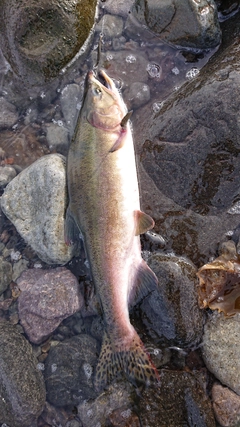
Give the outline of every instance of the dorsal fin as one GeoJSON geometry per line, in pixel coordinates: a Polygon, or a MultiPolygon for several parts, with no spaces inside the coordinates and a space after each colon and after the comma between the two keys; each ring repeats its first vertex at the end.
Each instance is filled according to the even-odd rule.
{"type": "Polygon", "coordinates": [[[154,220],[147,214],[139,210],[137,210],[136,212],[135,210],[136,216],[136,230],[135,235],[143,234],[144,233],[149,230],[153,228],[155,224],[154,220]]]}

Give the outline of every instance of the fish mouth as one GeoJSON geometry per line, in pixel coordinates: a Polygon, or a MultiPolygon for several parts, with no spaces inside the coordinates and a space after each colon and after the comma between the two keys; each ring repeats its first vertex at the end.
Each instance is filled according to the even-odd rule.
{"type": "Polygon", "coordinates": [[[106,89],[110,90],[114,90],[115,85],[114,84],[112,80],[103,70],[99,70],[97,74],[94,73],[94,71],[89,71],[88,76],[88,80],[90,81],[94,81],[94,80],[103,85],[106,89]]]}

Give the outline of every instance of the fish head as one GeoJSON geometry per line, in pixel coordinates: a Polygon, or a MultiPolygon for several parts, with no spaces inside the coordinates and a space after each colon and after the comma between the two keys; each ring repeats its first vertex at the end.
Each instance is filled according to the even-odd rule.
{"type": "Polygon", "coordinates": [[[92,126],[106,130],[113,130],[121,126],[121,122],[126,113],[127,110],[121,96],[112,79],[102,70],[98,72],[98,76],[95,76],[93,71],[89,72],[86,79],[85,96],[83,106],[82,108],[87,120],[92,126]]]}

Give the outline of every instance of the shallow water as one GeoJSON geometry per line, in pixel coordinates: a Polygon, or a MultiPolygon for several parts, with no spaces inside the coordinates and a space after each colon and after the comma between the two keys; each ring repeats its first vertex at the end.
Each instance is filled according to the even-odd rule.
{"type": "MultiPolygon", "coordinates": [[[[103,38],[102,49],[99,67],[104,68],[119,86],[129,109],[133,109],[133,114],[146,103],[153,112],[158,112],[169,95],[180,88],[184,83],[194,78],[216,50],[195,53],[174,48],[162,41],[144,27],[139,25],[129,17],[121,34],[116,37],[108,38],[105,34],[104,19],[96,32],[86,58],[83,63],[81,56],[61,72],[58,78],[43,87],[22,90],[20,81],[12,72],[11,68],[0,53],[0,95],[16,106],[20,118],[11,128],[0,131],[0,148],[5,152],[0,155],[0,164],[5,165],[9,164],[15,166],[18,172],[32,163],[38,158],[48,153],[59,152],[66,155],[68,143],[73,132],[77,117],[80,108],[86,72],[94,67],[97,61],[99,35],[101,31],[103,38]],[[53,123],[57,127],[67,129],[67,136],[61,146],[56,147],[50,143],[49,128],[53,123]],[[68,115],[68,105],[71,105],[71,97],[69,85],[77,84],[79,88],[72,102],[72,109],[68,115]],[[70,98],[64,105],[63,100],[65,96],[70,98]],[[136,82],[140,83],[137,87],[136,82]]],[[[6,248],[15,251],[19,251],[22,258],[29,260],[29,268],[39,263],[41,267],[47,267],[26,245],[9,221],[4,220],[1,229],[1,242],[6,244],[6,248]]],[[[74,260],[69,264],[70,269],[83,279],[88,279],[84,263],[79,260],[74,260]]],[[[11,311],[1,311],[1,316],[11,320],[11,311]]],[[[0,299],[0,301],[9,297],[11,293],[8,289],[0,299]]],[[[97,20],[101,21],[104,14],[104,3],[97,20]]],[[[0,242],[0,254],[4,247],[0,242]]],[[[138,126],[136,114],[135,126],[138,126]]],[[[149,248],[147,242],[145,250],[149,248]]]]}

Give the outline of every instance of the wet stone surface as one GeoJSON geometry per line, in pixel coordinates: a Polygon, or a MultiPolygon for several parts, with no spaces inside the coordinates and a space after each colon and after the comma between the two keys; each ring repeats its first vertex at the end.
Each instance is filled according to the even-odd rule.
{"type": "Polygon", "coordinates": [[[158,277],[159,283],[158,289],[154,290],[140,305],[140,317],[147,328],[148,333],[156,342],[170,346],[174,345],[182,347],[190,346],[199,343],[202,335],[203,321],[203,313],[198,307],[196,287],[197,280],[195,267],[186,259],[177,257],[173,255],[167,255],[159,253],[154,253],[148,259],[148,264],[158,277]]]}
{"type": "Polygon", "coordinates": [[[190,373],[182,371],[175,371],[161,370],[160,375],[161,383],[159,389],[152,390],[150,389],[143,392],[142,399],[139,400],[139,406],[141,413],[141,418],[142,424],[151,427],[174,427],[185,426],[212,427],[216,426],[210,400],[206,394],[204,384],[204,376],[200,373],[190,373]]]}
{"type": "Polygon", "coordinates": [[[29,1],[24,0],[20,3],[14,0],[8,1],[4,0],[1,4],[0,12],[1,26],[0,34],[1,38],[1,46],[7,59],[11,65],[16,74],[20,76],[25,82],[26,86],[37,85],[42,84],[48,80],[57,76],[59,72],[77,53],[84,44],[94,23],[97,0],[65,1],[61,2],[54,0],[37,2],[33,0],[29,1]]]}
{"type": "Polygon", "coordinates": [[[217,17],[217,9],[214,1],[210,0],[200,0],[197,2],[192,2],[188,0],[175,1],[171,0],[165,0],[164,2],[136,0],[133,9],[133,13],[142,23],[147,24],[150,29],[167,41],[172,43],[178,46],[204,49],[217,46],[221,40],[221,34],[217,17]]]}
{"type": "Polygon", "coordinates": [[[97,359],[99,348],[97,341],[93,338],[84,334],[82,334],[68,339],[54,347],[50,351],[46,361],[44,374],[45,378],[48,397],[49,402],[56,406],[76,405],[96,396],[93,386],[93,374],[97,359]]]}
{"type": "MultiPolygon", "coordinates": [[[[156,220],[155,230],[161,236],[150,241],[143,235],[142,246],[148,261],[159,277],[159,288],[131,310],[132,319],[154,363],[161,372],[161,385],[159,389],[135,390],[126,379],[121,382],[115,381],[98,396],[93,387],[93,377],[105,324],[96,295],[89,301],[91,288],[84,257],[71,260],[66,266],[75,274],[74,284],[79,282],[86,303],[79,311],[59,324],[59,315],[68,303],[68,297],[76,295],[69,286],[68,278],[51,289],[52,274],[59,277],[54,262],[66,263],[73,255],[59,255],[59,246],[64,245],[63,228],[65,188],[61,177],[65,172],[63,160],[60,168],[54,163],[54,173],[48,176],[45,158],[33,183],[32,176],[26,174],[21,187],[14,188],[10,198],[23,219],[30,201],[21,188],[28,187],[29,193],[34,194],[31,209],[45,220],[50,207],[55,204],[56,210],[50,212],[55,226],[60,211],[62,218],[55,229],[49,222],[40,234],[33,234],[32,240],[24,242],[5,216],[0,216],[0,253],[9,275],[0,298],[0,316],[14,324],[24,334],[17,309],[24,301],[25,331],[31,336],[33,326],[38,328],[34,333],[41,345],[32,344],[47,385],[47,402],[39,419],[34,416],[29,426],[96,427],[152,427],[214,427],[215,423],[208,393],[211,388],[213,375],[208,372],[201,357],[201,335],[205,315],[197,306],[195,264],[198,268],[218,255],[219,243],[233,236],[237,249],[239,234],[234,230],[240,223],[238,186],[239,166],[238,116],[239,106],[239,16],[223,23],[223,44],[205,67],[201,69],[212,53],[187,51],[172,48],[133,17],[131,10],[134,0],[120,1],[100,1],[101,12],[91,53],[83,65],[81,57],[59,74],[56,70],[63,66],[66,49],[52,51],[53,42],[50,36],[45,46],[55,57],[60,51],[61,59],[47,76],[41,67],[35,68],[33,62],[22,60],[22,68],[16,68],[7,43],[2,46],[18,78],[0,54],[0,94],[4,107],[0,137],[0,168],[12,167],[18,173],[40,157],[51,152],[64,152],[73,133],[82,100],[86,72],[96,64],[99,32],[103,32],[103,45],[99,68],[104,68],[120,88],[129,109],[134,109],[132,119],[134,140],[139,163],[138,167],[142,209],[156,220]],[[43,267],[45,261],[53,264],[46,275],[48,283],[40,287],[39,280],[30,281],[19,296],[19,290],[14,282],[9,283],[12,268],[12,280],[16,281],[24,269],[24,275],[43,267]],[[51,192],[55,178],[62,190],[56,195],[51,192]],[[47,84],[43,83],[42,77],[51,79],[56,71],[57,77],[47,84]],[[41,323],[32,322],[36,312],[41,315],[41,323]],[[39,197],[47,187],[46,199],[39,197]],[[40,261],[28,242],[44,261],[40,261]],[[55,234],[51,246],[45,247],[55,234]],[[41,249],[33,245],[41,241],[41,249]],[[47,342],[41,342],[50,333],[47,342]]],[[[207,367],[223,382],[235,388],[238,379],[234,380],[233,365],[238,366],[238,338],[237,320],[230,319],[229,328],[220,320],[215,322],[215,316],[209,316],[204,335],[203,352],[207,367]]],[[[34,17],[22,39],[24,50],[42,52],[39,34],[47,23],[58,21],[58,31],[68,30],[67,42],[75,26],[59,26],[58,14],[45,14],[45,0],[41,14],[36,7],[29,16],[34,17]]],[[[211,396],[216,417],[223,424],[239,422],[231,416],[238,411],[238,395],[225,387],[219,391],[214,385],[211,396]],[[220,403],[221,412],[216,410],[220,403]]],[[[153,10],[166,6],[159,17],[166,22],[173,2],[138,1],[134,3],[148,8],[144,18],[150,26],[162,24],[153,10]]],[[[203,7],[202,13],[189,20],[183,15],[189,29],[200,18],[216,17],[213,1],[194,1],[196,8],[203,7]]],[[[221,20],[237,11],[240,2],[218,0],[221,20]]],[[[220,36],[218,24],[215,20],[207,42],[216,42],[220,36]]],[[[176,21],[170,17],[171,35],[182,41],[176,21]]],[[[9,27],[28,3],[23,1],[14,10],[9,27]]],[[[4,1],[0,7],[8,12],[13,2],[4,1]]],[[[191,2],[174,2],[181,11],[191,2]]],[[[37,218],[29,227],[36,231],[41,220],[37,218]]],[[[4,24],[1,28],[4,40],[8,35],[4,24]]],[[[46,63],[49,52],[45,51],[42,64],[46,63]]],[[[50,34],[49,28],[43,34],[44,41],[50,34]]],[[[34,271],[35,278],[46,273],[34,271]]],[[[28,364],[27,350],[23,356],[28,364]]],[[[18,46],[14,45],[12,51],[18,51],[18,46]]],[[[20,425],[27,427],[28,420],[20,425]]],[[[39,415],[43,407],[37,409],[39,415]]]]}
{"type": "Polygon", "coordinates": [[[204,329],[202,353],[206,365],[210,372],[214,374],[216,378],[220,380],[222,384],[226,385],[238,394],[240,394],[240,349],[239,345],[240,335],[239,329],[240,319],[240,314],[238,313],[233,317],[229,318],[225,318],[224,315],[214,312],[214,314],[209,317],[204,329]]]}
{"type": "Polygon", "coordinates": [[[12,427],[32,427],[36,425],[37,418],[42,412],[45,401],[45,388],[42,374],[37,368],[37,361],[33,355],[31,346],[23,336],[19,333],[15,327],[6,322],[0,322],[0,392],[1,396],[0,403],[0,423],[4,423],[12,427]]]}

